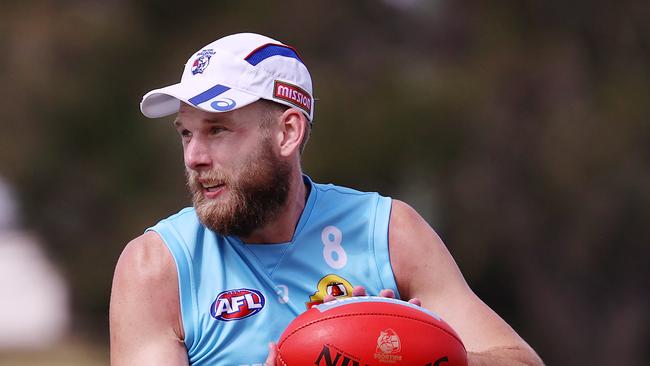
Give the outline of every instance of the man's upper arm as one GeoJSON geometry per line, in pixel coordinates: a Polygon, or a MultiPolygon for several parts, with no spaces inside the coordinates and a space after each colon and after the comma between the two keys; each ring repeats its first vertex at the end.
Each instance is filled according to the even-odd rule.
{"type": "Polygon", "coordinates": [[[111,365],[188,365],[186,348],[182,340],[182,322],[180,316],[177,272],[172,256],[158,235],[153,232],[148,232],[128,243],[116,265],[111,296],[110,311],[111,365]]]}
{"type": "Polygon", "coordinates": [[[454,260],[441,240],[434,231],[418,213],[405,203],[393,199],[393,205],[389,227],[390,256],[400,293],[405,298],[419,298],[422,302],[422,306],[437,313],[456,330],[463,341],[468,352],[483,352],[496,348],[505,348],[520,347],[534,352],[516,333],[513,329],[475,295],[465,281],[454,260]]]}

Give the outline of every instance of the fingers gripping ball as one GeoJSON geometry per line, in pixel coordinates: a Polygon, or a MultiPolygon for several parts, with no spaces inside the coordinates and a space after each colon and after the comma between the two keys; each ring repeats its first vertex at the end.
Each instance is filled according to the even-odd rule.
{"type": "Polygon", "coordinates": [[[435,314],[419,307],[400,300],[378,297],[353,297],[318,305],[306,311],[291,322],[278,341],[277,365],[286,366],[302,366],[306,365],[333,366],[388,366],[399,365],[422,366],[467,366],[466,350],[455,331],[435,314]]]}

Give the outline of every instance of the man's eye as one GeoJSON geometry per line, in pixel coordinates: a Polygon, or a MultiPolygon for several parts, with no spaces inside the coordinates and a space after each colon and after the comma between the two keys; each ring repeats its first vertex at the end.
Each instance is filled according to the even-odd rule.
{"type": "Polygon", "coordinates": [[[217,134],[225,130],[221,127],[211,127],[210,130],[210,134],[217,134]]]}
{"type": "Polygon", "coordinates": [[[179,131],[179,134],[184,138],[191,137],[191,133],[190,131],[185,129],[186,130],[183,130],[179,131]]]}

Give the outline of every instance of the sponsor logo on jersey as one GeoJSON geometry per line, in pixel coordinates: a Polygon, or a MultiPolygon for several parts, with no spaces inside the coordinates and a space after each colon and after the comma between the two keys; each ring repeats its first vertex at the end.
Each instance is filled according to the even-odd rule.
{"type": "Polygon", "coordinates": [[[216,52],[212,49],[207,49],[198,52],[192,64],[191,71],[193,75],[201,73],[206,69],[209,64],[210,59],[216,52]]]}
{"type": "Polygon", "coordinates": [[[242,288],[224,291],[218,294],[215,300],[210,307],[210,313],[213,318],[224,321],[230,321],[243,319],[254,315],[261,311],[265,304],[265,299],[262,293],[258,290],[242,288]]]}
{"type": "Polygon", "coordinates": [[[349,281],[335,274],[329,274],[320,279],[317,286],[317,290],[314,294],[310,296],[310,301],[305,303],[308,309],[316,305],[323,303],[324,297],[327,295],[331,295],[338,299],[350,297],[352,296],[353,286],[349,281]]]}
{"type": "Polygon", "coordinates": [[[375,353],[374,358],[383,363],[394,363],[398,362],[402,360],[402,356],[398,355],[401,350],[401,343],[399,337],[395,331],[390,328],[380,332],[380,334],[377,340],[377,344],[375,353]]]}
{"type": "Polygon", "coordinates": [[[274,86],[274,90],[273,97],[279,99],[286,101],[294,105],[299,108],[303,109],[307,114],[311,114],[312,102],[312,98],[308,92],[299,87],[295,85],[276,80],[274,86]]]}

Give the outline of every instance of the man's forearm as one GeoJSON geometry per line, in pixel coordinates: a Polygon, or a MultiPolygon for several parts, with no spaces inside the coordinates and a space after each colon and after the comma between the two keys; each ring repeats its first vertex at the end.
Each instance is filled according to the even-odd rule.
{"type": "Polygon", "coordinates": [[[539,356],[530,348],[518,347],[500,347],[481,352],[468,352],[468,366],[544,366],[543,362],[539,356]]]}

